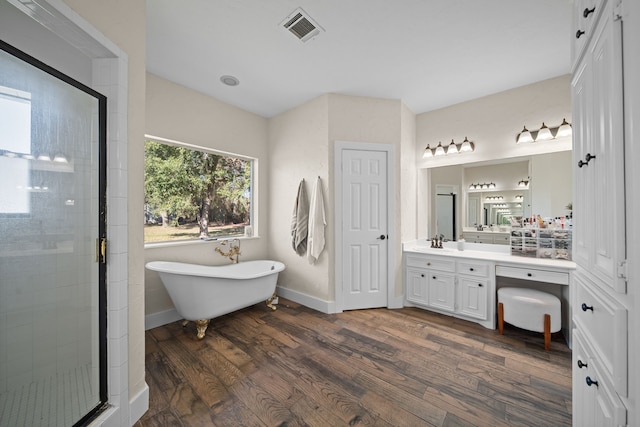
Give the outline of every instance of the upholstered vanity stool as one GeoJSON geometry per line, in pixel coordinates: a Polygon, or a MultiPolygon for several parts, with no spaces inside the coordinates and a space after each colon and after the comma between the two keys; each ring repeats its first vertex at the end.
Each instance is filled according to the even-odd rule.
{"type": "Polygon", "coordinates": [[[551,333],[558,332],[561,328],[561,304],[559,298],[548,293],[528,288],[521,288],[505,287],[498,289],[498,325],[499,333],[503,335],[504,322],[520,328],[532,331],[544,333],[545,351],[550,349],[551,333]]]}

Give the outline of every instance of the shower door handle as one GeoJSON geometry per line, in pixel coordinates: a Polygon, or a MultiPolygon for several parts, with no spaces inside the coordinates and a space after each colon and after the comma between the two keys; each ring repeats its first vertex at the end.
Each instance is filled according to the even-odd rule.
{"type": "Polygon", "coordinates": [[[102,264],[106,264],[106,260],[107,244],[106,238],[97,238],[96,241],[96,262],[102,264]]]}

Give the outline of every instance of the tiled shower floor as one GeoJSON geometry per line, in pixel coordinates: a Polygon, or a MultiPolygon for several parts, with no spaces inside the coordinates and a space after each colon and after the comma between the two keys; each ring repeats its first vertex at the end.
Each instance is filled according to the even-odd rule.
{"type": "Polygon", "coordinates": [[[92,396],[90,381],[91,375],[90,365],[86,365],[69,372],[59,374],[0,394],[0,427],[71,426],[97,404],[97,395],[92,396]]]}

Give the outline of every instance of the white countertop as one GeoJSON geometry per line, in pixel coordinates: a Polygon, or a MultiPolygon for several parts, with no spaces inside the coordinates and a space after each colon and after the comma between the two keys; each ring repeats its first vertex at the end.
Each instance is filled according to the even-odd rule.
{"type": "Polygon", "coordinates": [[[432,241],[425,239],[420,239],[403,243],[403,252],[444,256],[491,261],[495,262],[501,265],[507,265],[536,268],[534,267],[551,268],[561,270],[575,270],[576,264],[572,261],[519,256],[515,255],[511,255],[511,249],[509,245],[501,245],[487,244],[464,242],[464,250],[461,251],[457,249],[458,242],[444,242],[444,248],[440,249],[430,247],[432,241]]]}

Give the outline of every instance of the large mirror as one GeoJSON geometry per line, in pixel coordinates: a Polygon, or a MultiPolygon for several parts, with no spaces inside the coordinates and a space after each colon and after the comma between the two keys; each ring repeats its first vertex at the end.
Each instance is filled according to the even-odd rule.
{"type": "Polygon", "coordinates": [[[562,151],[506,160],[438,167],[429,170],[429,176],[431,192],[431,212],[429,224],[430,234],[446,234],[452,240],[456,240],[466,231],[480,229],[508,232],[512,225],[525,221],[532,217],[553,220],[571,215],[572,191],[572,151],[562,151]],[[447,200],[457,200],[453,208],[447,200]],[[447,198],[440,194],[450,194],[455,196],[447,198]]]}

